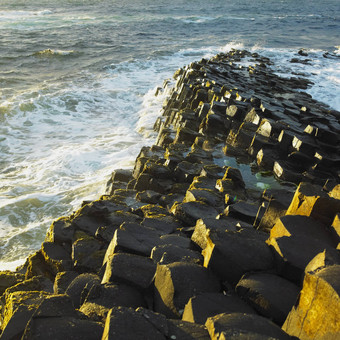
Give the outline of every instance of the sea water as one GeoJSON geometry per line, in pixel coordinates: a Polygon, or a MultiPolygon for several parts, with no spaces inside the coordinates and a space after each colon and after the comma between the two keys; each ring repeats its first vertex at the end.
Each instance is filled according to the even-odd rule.
{"type": "Polygon", "coordinates": [[[299,73],[314,83],[307,91],[315,98],[326,103],[332,108],[340,110],[340,4],[338,0],[317,1],[313,0],[287,1],[204,0],[172,1],[130,0],[124,1],[52,0],[32,1],[0,0],[0,270],[13,269],[24,261],[25,257],[38,249],[52,221],[79,208],[82,200],[98,198],[104,191],[111,172],[118,168],[131,168],[142,145],[153,145],[155,138],[152,127],[167,93],[154,97],[155,90],[179,68],[193,61],[235,48],[246,49],[271,58],[274,63],[272,67],[276,73],[286,77],[299,73]],[[309,59],[308,64],[290,63],[292,58],[309,59]],[[307,57],[299,56],[297,52],[303,48],[308,53],[307,57]]]}

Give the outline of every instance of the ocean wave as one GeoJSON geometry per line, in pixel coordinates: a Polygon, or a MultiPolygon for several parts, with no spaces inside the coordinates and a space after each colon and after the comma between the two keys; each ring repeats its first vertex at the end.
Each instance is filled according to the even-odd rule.
{"type": "Polygon", "coordinates": [[[76,54],[77,53],[73,50],[60,50],[48,49],[44,49],[46,50],[39,51],[33,54],[33,56],[42,57],[63,56],[68,56],[76,54]]]}
{"type": "Polygon", "coordinates": [[[285,15],[281,15],[271,17],[274,19],[278,19],[295,18],[322,18],[322,15],[316,14],[287,14],[285,15]]]}
{"type": "Polygon", "coordinates": [[[0,11],[0,20],[15,19],[19,19],[31,17],[40,16],[50,15],[54,12],[48,9],[43,9],[45,10],[31,11],[12,11],[10,10],[0,11]]]}
{"type": "Polygon", "coordinates": [[[3,260],[0,261],[0,268],[6,268],[6,270],[15,271],[16,269],[17,268],[24,264],[26,260],[26,258],[21,258],[17,260],[10,260],[9,258],[9,261],[3,260]]]}
{"type": "Polygon", "coordinates": [[[229,20],[240,20],[255,21],[255,18],[253,17],[245,17],[229,16],[225,16],[222,18],[229,20]]]}
{"type": "Polygon", "coordinates": [[[203,16],[188,16],[184,17],[175,17],[172,19],[183,21],[181,22],[188,23],[203,23],[212,21],[217,19],[219,19],[215,17],[203,16]]]}

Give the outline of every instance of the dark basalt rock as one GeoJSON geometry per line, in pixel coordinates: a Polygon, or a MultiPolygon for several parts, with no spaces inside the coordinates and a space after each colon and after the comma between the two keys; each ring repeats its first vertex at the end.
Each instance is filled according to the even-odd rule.
{"type": "Polygon", "coordinates": [[[53,282],[56,274],[55,273],[53,269],[46,262],[45,258],[43,255],[41,250],[38,251],[32,255],[30,255],[27,261],[27,267],[25,275],[26,278],[31,278],[35,276],[42,276],[47,278],[53,282]]]}
{"type": "Polygon", "coordinates": [[[161,234],[154,229],[148,228],[135,223],[123,223],[119,229],[117,229],[115,233],[107,251],[107,256],[115,253],[122,252],[145,256],[150,256],[152,248],[163,243],[160,237],[161,234]]]}
{"type": "Polygon", "coordinates": [[[78,275],[75,279],[72,280],[65,292],[71,299],[75,308],[79,308],[87,294],[93,285],[100,283],[100,279],[98,275],[87,273],[86,273],[78,275]]]}
{"type": "Polygon", "coordinates": [[[63,217],[53,222],[48,232],[47,233],[45,240],[51,242],[60,243],[62,244],[67,243],[71,243],[72,241],[73,235],[75,231],[75,226],[71,223],[70,219],[66,217],[63,217]]]}
{"type": "Polygon", "coordinates": [[[91,340],[95,340],[100,338],[103,332],[103,328],[102,324],[97,322],[70,317],[65,316],[61,317],[34,317],[34,315],[27,325],[22,338],[26,340],[33,339],[42,340],[48,338],[57,340],[70,339],[78,339],[80,340],[85,338],[91,340]]]}
{"type": "Polygon", "coordinates": [[[52,293],[53,291],[53,286],[51,281],[47,278],[43,276],[34,276],[34,277],[27,279],[24,280],[6,289],[3,296],[5,300],[6,300],[9,295],[15,292],[34,291],[42,291],[48,293],[52,293]]]}
{"type": "Polygon", "coordinates": [[[203,264],[203,256],[197,251],[192,250],[188,249],[172,244],[163,245],[157,246],[152,250],[151,254],[151,258],[155,261],[160,264],[168,264],[176,262],[189,262],[199,264],[203,264]]]}
{"type": "Polygon", "coordinates": [[[183,161],[179,163],[178,164],[174,171],[176,179],[180,182],[189,182],[191,183],[193,181],[194,177],[199,176],[203,167],[203,165],[202,164],[187,162],[189,161],[183,161]]]}
{"type": "Polygon", "coordinates": [[[144,340],[158,340],[167,339],[168,330],[166,318],[162,315],[148,311],[145,314],[143,309],[135,311],[134,309],[125,307],[114,307],[109,312],[106,319],[105,326],[102,338],[104,340],[119,340],[132,339],[134,338],[144,340]]]}
{"type": "Polygon", "coordinates": [[[214,164],[210,164],[212,165],[204,165],[200,174],[203,177],[213,178],[215,179],[222,178],[225,172],[225,170],[224,168],[214,164]]]}
{"type": "Polygon", "coordinates": [[[183,234],[181,233],[176,233],[172,234],[166,235],[161,236],[161,239],[164,245],[173,245],[186,249],[192,249],[192,243],[190,239],[183,234]]]}
{"type": "Polygon", "coordinates": [[[271,251],[264,241],[266,236],[254,230],[248,229],[244,229],[237,232],[212,232],[208,235],[206,248],[202,252],[204,256],[204,266],[211,269],[220,279],[235,285],[246,272],[255,271],[268,270],[273,267],[273,259],[271,251]]]}
{"type": "Polygon", "coordinates": [[[86,235],[86,237],[81,237],[76,240],[72,246],[72,259],[74,263],[74,268],[79,271],[83,271],[98,272],[101,267],[105,253],[105,249],[102,249],[103,245],[98,239],[86,235]]]}
{"type": "Polygon", "coordinates": [[[66,290],[70,284],[79,274],[78,272],[74,271],[68,271],[64,272],[60,272],[56,275],[53,287],[54,294],[61,294],[65,293],[66,290]]]}
{"type": "Polygon", "coordinates": [[[214,190],[216,185],[216,180],[213,178],[201,175],[194,178],[189,188],[189,190],[196,189],[207,189],[214,190]]]}
{"type": "Polygon", "coordinates": [[[118,181],[119,182],[123,182],[128,183],[132,178],[132,171],[128,169],[117,169],[113,171],[111,177],[109,181],[114,182],[118,181]]]}
{"type": "Polygon", "coordinates": [[[219,339],[248,339],[255,340],[264,339],[268,340],[273,339],[288,340],[292,338],[272,322],[264,317],[253,314],[239,313],[223,313],[207,319],[205,324],[208,329],[211,338],[216,339],[219,335],[219,339]]]}
{"type": "Polygon", "coordinates": [[[210,340],[209,334],[206,328],[202,325],[197,324],[181,320],[167,319],[168,329],[168,339],[195,340],[210,340]]]}
{"type": "Polygon", "coordinates": [[[191,298],[186,305],[183,313],[182,320],[205,325],[206,320],[210,317],[223,313],[241,313],[256,314],[255,310],[242,300],[242,299],[235,295],[225,295],[222,293],[203,293],[198,295],[191,298]]]}
{"type": "Polygon", "coordinates": [[[130,212],[122,211],[116,211],[110,215],[109,220],[106,224],[101,225],[96,231],[96,232],[95,236],[108,243],[111,241],[113,236],[115,232],[120,226],[122,223],[126,222],[137,223],[142,221],[142,217],[136,214],[130,212]]]}
{"type": "Polygon", "coordinates": [[[205,249],[207,245],[209,234],[214,231],[219,231],[223,232],[230,231],[237,231],[238,229],[236,226],[235,220],[231,219],[225,219],[219,220],[215,218],[204,218],[200,219],[196,222],[195,229],[190,239],[198,246],[202,249],[205,249]]]}
{"type": "Polygon", "coordinates": [[[19,283],[25,280],[25,275],[19,273],[8,271],[2,271],[4,272],[0,272],[0,296],[4,293],[6,289],[19,283]]]}
{"type": "MultiPolygon", "coordinates": [[[[90,235],[90,236],[94,236],[98,228],[102,226],[108,225],[112,225],[116,224],[116,218],[117,213],[128,210],[128,207],[125,205],[118,205],[114,203],[107,200],[100,200],[87,204],[75,214],[72,223],[76,229],[81,230],[90,235]]],[[[122,222],[118,223],[121,224],[122,222]]]]}
{"type": "Polygon", "coordinates": [[[224,180],[229,179],[231,179],[235,185],[235,187],[237,187],[244,188],[245,186],[240,170],[230,167],[229,166],[226,170],[222,179],[224,180]]]}
{"type": "Polygon", "coordinates": [[[175,217],[182,221],[189,226],[194,226],[196,223],[196,221],[204,216],[212,218],[216,217],[219,214],[215,208],[210,206],[205,203],[198,201],[192,201],[194,202],[189,202],[174,204],[171,210],[175,217]]]}
{"type": "Polygon", "coordinates": [[[127,183],[132,180],[132,171],[127,169],[117,169],[112,172],[111,178],[109,180],[106,185],[106,191],[109,195],[113,195],[114,190],[119,189],[124,189],[127,187],[127,183]]]}
{"type": "Polygon", "coordinates": [[[302,182],[299,185],[295,193],[287,212],[288,215],[300,215],[309,216],[318,221],[328,226],[332,223],[334,217],[340,210],[340,200],[332,197],[324,191],[321,186],[311,184],[302,182]]]}
{"type": "Polygon", "coordinates": [[[137,200],[141,202],[146,203],[154,204],[158,203],[162,195],[161,194],[151,190],[144,190],[146,191],[137,192],[136,197],[137,200]]]}
{"type": "Polygon", "coordinates": [[[169,318],[180,318],[186,304],[191,297],[203,292],[220,292],[220,284],[216,277],[208,270],[200,265],[184,262],[175,262],[175,263],[164,265],[157,265],[157,269],[155,275],[155,286],[154,307],[155,311],[162,313],[169,318]]]}
{"type": "Polygon", "coordinates": [[[267,273],[256,273],[254,274],[248,274],[244,275],[237,285],[236,288],[236,292],[260,314],[272,320],[281,327],[295,302],[300,291],[299,287],[287,280],[275,275],[267,273]]]}
{"type": "Polygon", "coordinates": [[[283,189],[279,190],[265,190],[262,196],[264,200],[264,202],[266,209],[258,225],[258,229],[263,230],[269,232],[275,224],[279,218],[284,216],[289,206],[294,195],[294,192],[291,190],[286,190],[283,189]]]}
{"type": "Polygon", "coordinates": [[[278,272],[283,276],[288,279],[299,283],[302,278],[303,273],[306,266],[317,254],[325,249],[334,248],[335,244],[331,237],[329,232],[324,225],[316,221],[312,217],[293,215],[287,215],[280,218],[270,232],[270,236],[267,242],[272,248],[275,254],[275,261],[278,272]]]}
{"type": "Polygon", "coordinates": [[[254,224],[256,219],[258,215],[259,207],[260,206],[256,204],[252,204],[244,202],[237,202],[237,203],[230,205],[225,209],[224,213],[228,216],[235,217],[233,218],[238,218],[250,224],[254,224]]]}
{"type": "Polygon", "coordinates": [[[185,198],[185,202],[192,202],[199,201],[205,203],[210,206],[218,208],[220,208],[224,206],[223,201],[224,201],[224,197],[222,195],[215,191],[207,189],[193,189],[187,191],[186,194],[185,198]]]}
{"type": "Polygon", "coordinates": [[[1,331],[2,329],[1,338],[4,339],[21,339],[27,325],[36,310],[40,304],[49,293],[44,292],[40,291],[16,291],[7,295],[5,303],[2,307],[1,314],[1,331]]]}
{"type": "Polygon", "coordinates": [[[108,255],[107,259],[105,272],[102,281],[103,284],[108,283],[123,283],[134,286],[140,289],[147,289],[151,283],[156,270],[156,264],[149,258],[142,256],[132,254],[122,253],[115,253],[117,254],[108,255]]]}
{"type": "Polygon", "coordinates": [[[56,243],[52,242],[44,242],[41,247],[41,251],[46,263],[51,269],[54,275],[55,274],[60,271],[70,270],[73,269],[73,265],[70,253],[66,249],[60,245],[56,243]]]}
{"type": "Polygon", "coordinates": [[[110,309],[116,306],[122,306],[135,308],[140,307],[145,307],[146,303],[144,299],[142,294],[135,288],[131,286],[125,284],[119,283],[121,284],[94,284],[90,289],[80,309],[81,312],[84,304],[94,304],[102,306],[108,309],[110,309]]]}
{"type": "Polygon", "coordinates": [[[175,230],[181,226],[179,222],[171,216],[170,216],[158,215],[160,216],[155,216],[144,218],[141,224],[144,226],[155,230],[161,234],[170,234],[174,232],[175,230]]]}

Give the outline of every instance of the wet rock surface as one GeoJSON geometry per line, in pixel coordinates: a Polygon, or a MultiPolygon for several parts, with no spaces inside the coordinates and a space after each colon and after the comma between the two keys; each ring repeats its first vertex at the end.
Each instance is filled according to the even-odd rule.
{"type": "MultiPolygon", "coordinates": [[[[60,218],[53,222],[40,249],[29,257],[24,265],[15,272],[0,272],[0,339],[253,339],[338,339],[340,332],[339,319],[340,245],[340,155],[340,114],[313,99],[303,91],[311,84],[301,78],[282,79],[273,73],[270,60],[246,51],[233,50],[191,64],[177,71],[174,76],[176,82],[163,106],[162,114],[155,123],[155,145],[142,148],[136,159],[134,169],[115,169],[107,185],[106,194],[92,202],[84,202],[81,208],[70,216],[60,218]]],[[[305,57],[305,50],[298,53],[305,57]]]]}

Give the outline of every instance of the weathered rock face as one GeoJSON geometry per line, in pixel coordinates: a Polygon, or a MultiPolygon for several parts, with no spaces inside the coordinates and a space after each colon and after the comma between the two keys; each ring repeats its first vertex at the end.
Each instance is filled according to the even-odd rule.
{"type": "Polygon", "coordinates": [[[44,292],[34,291],[17,291],[12,293],[11,293],[6,296],[5,305],[2,306],[1,327],[2,331],[1,336],[2,339],[20,339],[23,334],[27,324],[29,322],[35,311],[35,310],[43,300],[48,294],[44,292]]]}
{"type": "Polygon", "coordinates": [[[221,339],[274,339],[292,339],[276,325],[266,318],[254,314],[238,313],[223,313],[210,318],[206,322],[206,326],[208,329],[210,337],[214,340],[221,339]]]}
{"type": "Polygon", "coordinates": [[[104,195],[92,202],[83,202],[82,207],[70,216],[62,217],[53,222],[40,249],[15,273],[0,272],[0,339],[179,339],[184,340],[203,339],[291,339],[279,326],[284,322],[284,330],[303,339],[335,339],[338,335],[338,299],[340,232],[340,173],[339,168],[340,114],[319,103],[300,90],[308,87],[308,82],[300,78],[282,79],[273,73],[270,60],[249,52],[232,50],[191,64],[175,73],[176,84],[164,104],[162,113],[153,127],[158,134],[154,145],[141,148],[133,169],[118,169],[113,172],[104,195]],[[252,66],[238,65],[245,57],[252,66]],[[295,299],[304,281],[303,289],[295,305],[295,299]],[[270,187],[275,179],[280,182],[270,187]]]}
{"type": "Polygon", "coordinates": [[[144,299],[142,294],[135,288],[131,286],[124,284],[98,284],[100,283],[94,285],[89,289],[87,294],[82,305],[90,303],[99,305],[104,307],[110,309],[115,306],[121,306],[137,308],[146,306],[146,303],[144,299]]]}
{"type": "Polygon", "coordinates": [[[83,292],[86,288],[87,293],[91,288],[92,286],[99,283],[100,279],[97,275],[84,273],[85,274],[81,274],[74,279],[69,285],[65,292],[67,295],[71,297],[74,307],[77,308],[81,305],[83,300],[85,297],[83,292]]]}
{"type": "Polygon", "coordinates": [[[141,289],[147,289],[151,283],[156,270],[156,266],[154,262],[150,259],[142,256],[124,253],[116,253],[109,257],[108,261],[106,264],[106,269],[102,281],[103,284],[108,283],[124,283],[135,286],[141,289]]]}
{"type": "Polygon", "coordinates": [[[154,305],[155,310],[165,315],[170,318],[180,318],[186,304],[191,297],[203,292],[220,292],[220,284],[216,277],[211,272],[205,268],[196,264],[180,262],[176,262],[168,265],[157,265],[157,270],[155,276],[155,290],[154,305]]]}
{"type": "Polygon", "coordinates": [[[300,291],[299,287],[289,281],[284,279],[279,276],[267,273],[257,273],[253,274],[245,274],[236,286],[236,291],[242,299],[246,301],[260,314],[271,319],[281,327],[295,302],[300,291]]]}
{"type": "Polygon", "coordinates": [[[298,301],[289,314],[282,328],[289,334],[296,336],[301,339],[338,339],[340,332],[340,322],[339,318],[340,308],[340,283],[339,279],[340,271],[340,265],[334,265],[325,268],[315,274],[310,273],[306,273],[298,301]]]}
{"type": "Polygon", "coordinates": [[[6,271],[2,272],[0,272],[0,295],[2,295],[5,291],[8,288],[15,285],[20,282],[22,282],[25,278],[26,277],[22,274],[14,272],[6,271]]]}
{"type": "Polygon", "coordinates": [[[338,251],[334,249],[325,249],[324,251],[316,255],[308,264],[305,269],[305,273],[316,273],[321,270],[329,266],[336,265],[340,265],[340,255],[338,251]]]}
{"type": "Polygon", "coordinates": [[[334,249],[335,243],[326,227],[322,224],[310,217],[295,215],[287,215],[279,219],[271,231],[267,243],[272,246],[275,252],[276,266],[280,274],[290,280],[299,282],[302,278],[304,270],[307,265],[312,258],[325,249],[334,249]]]}
{"type": "Polygon", "coordinates": [[[75,310],[71,299],[66,295],[55,295],[53,296],[48,296],[45,298],[34,312],[25,329],[22,339],[44,339],[48,338],[59,339],[63,339],[67,338],[74,339],[80,339],[84,338],[93,339],[98,339],[101,335],[103,331],[102,324],[83,319],[80,313],[75,310]]]}
{"type": "Polygon", "coordinates": [[[323,191],[321,186],[316,186],[309,183],[301,183],[296,191],[293,199],[287,211],[287,215],[300,215],[313,217],[316,220],[326,225],[330,225],[333,221],[334,217],[340,210],[340,200],[332,197],[323,191]]]}
{"type": "Polygon", "coordinates": [[[268,270],[273,267],[273,259],[271,251],[265,242],[265,235],[262,235],[254,230],[246,230],[244,229],[238,232],[211,232],[208,238],[206,247],[203,251],[204,259],[204,266],[210,269],[223,281],[227,281],[232,284],[235,285],[246,272],[253,271],[268,270]]]}
{"type": "Polygon", "coordinates": [[[200,324],[204,324],[209,317],[214,316],[218,314],[225,313],[246,313],[251,314],[256,313],[254,309],[240,298],[235,295],[225,295],[222,293],[202,293],[191,298],[186,305],[183,313],[182,320],[200,324]]]}
{"type": "Polygon", "coordinates": [[[116,307],[111,309],[108,313],[102,338],[104,340],[122,339],[122,340],[135,338],[149,340],[158,340],[166,339],[165,334],[167,334],[167,323],[166,319],[163,315],[150,312],[144,314],[142,310],[138,312],[130,308],[122,307],[116,307]]]}

